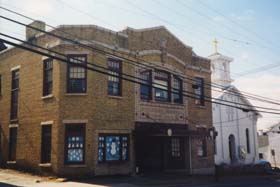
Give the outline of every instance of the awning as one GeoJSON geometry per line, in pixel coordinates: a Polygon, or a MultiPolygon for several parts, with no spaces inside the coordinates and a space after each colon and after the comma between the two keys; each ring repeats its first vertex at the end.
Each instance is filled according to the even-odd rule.
{"type": "Polygon", "coordinates": [[[186,124],[176,124],[156,123],[150,123],[140,122],[136,122],[135,126],[135,130],[134,132],[136,136],[182,136],[201,137],[208,137],[210,136],[209,129],[202,130],[200,129],[194,130],[190,130],[188,125],[186,124]],[[171,130],[171,135],[170,133],[171,130]]]}

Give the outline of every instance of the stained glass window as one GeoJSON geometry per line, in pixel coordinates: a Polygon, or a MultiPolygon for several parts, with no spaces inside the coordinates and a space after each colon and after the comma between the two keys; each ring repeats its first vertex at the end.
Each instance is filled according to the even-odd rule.
{"type": "Polygon", "coordinates": [[[85,144],[85,140],[84,125],[82,124],[70,124],[66,126],[66,161],[68,164],[75,163],[75,164],[84,163],[84,158],[85,150],[84,146],[85,144]]]}
{"type": "Polygon", "coordinates": [[[128,136],[126,135],[99,135],[98,140],[98,160],[99,162],[108,161],[124,161],[128,160],[128,136]]]}

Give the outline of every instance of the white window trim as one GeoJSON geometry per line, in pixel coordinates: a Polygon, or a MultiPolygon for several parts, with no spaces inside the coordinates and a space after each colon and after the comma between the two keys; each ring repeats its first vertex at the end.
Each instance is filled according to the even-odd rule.
{"type": "Polygon", "coordinates": [[[16,128],[20,125],[16,124],[9,124],[9,128],[15,128],[16,126],[16,128]]]}
{"type": "Polygon", "coordinates": [[[44,121],[40,123],[42,126],[45,125],[53,125],[54,123],[54,121],[52,120],[48,121],[44,121]]]}
{"type": "Polygon", "coordinates": [[[88,123],[88,120],[86,119],[66,119],[61,122],[64,124],[75,124],[84,123],[88,123]]]}
{"type": "Polygon", "coordinates": [[[17,66],[16,66],[10,69],[10,71],[12,71],[20,69],[22,67],[19,65],[17,66]]]}

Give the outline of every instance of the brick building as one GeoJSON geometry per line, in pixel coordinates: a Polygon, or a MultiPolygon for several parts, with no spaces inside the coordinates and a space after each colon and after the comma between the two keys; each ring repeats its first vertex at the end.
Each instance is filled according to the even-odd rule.
{"type": "MultiPolygon", "coordinates": [[[[74,39],[84,44],[96,47],[107,53],[101,54],[94,50],[76,45],[34,30],[26,28],[26,40],[66,55],[71,62],[76,63],[90,62],[108,68],[109,72],[120,77],[110,76],[91,71],[81,67],[60,62],[31,52],[16,48],[11,48],[0,53],[0,106],[1,144],[0,160],[3,166],[15,167],[38,171],[50,171],[58,175],[99,175],[132,174],[136,172],[180,170],[190,174],[207,173],[214,172],[213,142],[210,137],[212,126],[212,118],[211,103],[205,101],[204,97],[211,97],[211,90],[204,88],[204,84],[211,81],[210,60],[197,56],[190,47],[184,44],[164,27],[158,27],[143,29],[134,29],[130,28],[117,32],[91,25],[62,25],[51,31],[52,33],[74,39]],[[140,77],[148,83],[140,85],[120,79],[123,73],[140,77]],[[136,66],[128,63],[120,57],[132,60],[149,66],[136,66]],[[191,97],[185,97],[183,90],[196,95],[191,97]],[[187,81],[182,77],[193,77],[195,81],[187,81]],[[120,56],[108,55],[107,52],[113,53],[120,56]]],[[[45,26],[43,22],[36,21],[30,25],[44,30],[45,26]]]]}

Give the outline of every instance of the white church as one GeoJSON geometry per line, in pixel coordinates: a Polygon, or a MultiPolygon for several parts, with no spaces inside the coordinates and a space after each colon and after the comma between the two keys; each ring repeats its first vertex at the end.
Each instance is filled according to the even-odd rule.
{"type": "Polygon", "coordinates": [[[212,93],[213,101],[222,102],[226,104],[236,106],[237,108],[222,105],[213,103],[212,105],[213,121],[213,125],[217,133],[215,144],[215,162],[217,165],[222,164],[234,165],[243,164],[251,164],[255,163],[259,160],[257,132],[257,121],[260,116],[261,115],[257,112],[248,111],[247,109],[256,109],[233,84],[232,86],[233,79],[231,79],[230,70],[230,63],[234,60],[231,58],[223,55],[217,52],[217,46],[216,48],[216,52],[208,57],[211,61],[212,77],[212,93]],[[239,107],[243,109],[238,109],[239,107]],[[221,87],[223,88],[216,88],[221,87]]]}

